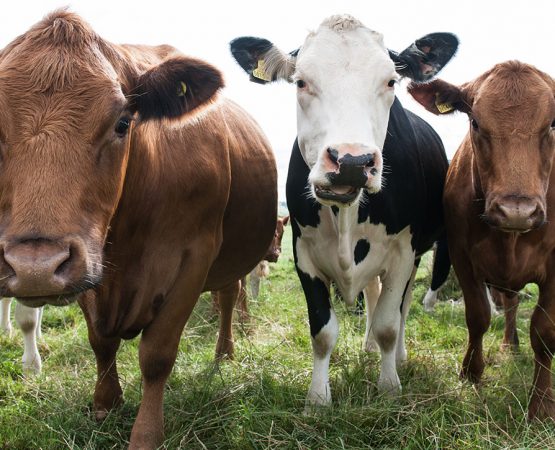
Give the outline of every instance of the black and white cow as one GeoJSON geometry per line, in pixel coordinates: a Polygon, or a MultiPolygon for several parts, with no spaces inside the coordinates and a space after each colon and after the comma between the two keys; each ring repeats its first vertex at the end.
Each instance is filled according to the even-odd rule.
{"type": "Polygon", "coordinates": [[[296,268],[307,300],[314,359],[312,379],[306,406],[330,404],[331,398],[328,376],[330,356],[338,336],[338,323],[330,302],[329,285],[333,280],[347,302],[353,300],[365,288],[367,307],[366,348],[371,348],[372,333],[381,349],[381,370],[378,385],[379,391],[398,392],[401,388],[396,368],[397,362],[407,358],[404,343],[404,323],[411,299],[411,288],[419,256],[443,236],[442,196],[447,160],[441,140],[426,122],[403,108],[395,97],[394,87],[402,75],[423,82],[435,75],[450,59],[459,45],[455,36],[445,33],[431,34],[417,41],[400,54],[386,50],[381,33],[370,30],[352,16],[332,16],[324,21],[316,32],[310,33],[299,50],[288,54],[282,52],[267,40],[249,37],[238,38],[231,43],[232,54],[254,81],[263,83],[283,79],[296,84],[298,136],[293,148],[287,180],[287,199],[293,231],[293,244],[296,268]]]}

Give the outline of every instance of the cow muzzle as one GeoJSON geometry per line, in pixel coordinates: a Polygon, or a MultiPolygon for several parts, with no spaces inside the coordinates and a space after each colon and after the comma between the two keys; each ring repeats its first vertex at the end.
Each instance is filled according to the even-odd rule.
{"type": "Polygon", "coordinates": [[[347,145],[327,148],[324,158],[325,178],[325,183],[314,183],[314,192],[317,198],[341,204],[351,204],[356,200],[363,188],[373,193],[381,189],[382,160],[380,150],[371,150],[365,146],[347,145]]]}
{"type": "Polygon", "coordinates": [[[31,239],[11,239],[7,241],[0,241],[0,291],[3,296],[13,296],[28,306],[40,306],[45,303],[57,305],[65,305],[73,301],[78,293],[90,287],[94,284],[87,272],[87,254],[85,244],[79,239],[52,240],[41,238],[31,239]]]}
{"type": "Polygon", "coordinates": [[[544,224],[546,219],[546,210],[543,202],[538,199],[522,196],[510,196],[498,197],[492,200],[486,208],[484,219],[489,225],[502,231],[524,233],[537,228],[544,224]]]}

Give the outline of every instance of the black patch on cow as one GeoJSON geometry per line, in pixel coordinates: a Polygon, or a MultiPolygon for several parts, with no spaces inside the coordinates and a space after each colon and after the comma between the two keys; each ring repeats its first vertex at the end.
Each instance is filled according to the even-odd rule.
{"type": "Polygon", "coordinates": [[[331,205],[331,209],[334,215],[337,217],[337,216],[339,212],[339,208],[337,206],[333,205],[332,207],[331,205]]]}
{"type": "Polygon", "coordinates": [[[370,250],[370,244],[368,240],[364,239],[361,239],[357,241],[354,252],[354,260],[356,265],[357,265],[365,259],[368,254],[370,250]]]}
{"type": "MultiPolygon", "coordinates": [[[[301,155],[297,138],[294,143],[289,165],[286,187],[287,206],[292,219],[292,225],[296,222],[303,227],[316,227],[320,224],[320,219],[319,215],[322,205],[315,200],[310,194],[310,188],[308,181],[309,169],[301,155]]],[[[293,234],[297,231],[300,236],[300,231],[297,226],[292,226],[293,234]]]]}
{"type": "Polygon", "coordinates": [[[303,272],[297,267],[297,272],[306,298],[308,311],[311,336],[316,336],[323,327],[329,322],[331,315],[330,311],[331,307],[328,288],[323,281],[317,278],[312,279],[309,275],[303,272]]]}
{"type": "Polygon", "coordinates": [[[262,84],[268,83],[267,81],[256,78],[253,74],[254,69],[256,68],[260,59],[264,59],[264,55],[273,47],[272,43],[266,39],[253,37],[240,37],[230,42],[230,50],[233,56],[246,73],[248,73],[251,81],[262,84]]]}

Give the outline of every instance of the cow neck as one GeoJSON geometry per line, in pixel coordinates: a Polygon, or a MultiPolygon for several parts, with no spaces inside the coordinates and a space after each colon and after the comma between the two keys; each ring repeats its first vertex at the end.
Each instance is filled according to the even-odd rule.
{"type": "Polygon", "coordinates": [[[339,265],[343,271],[348,272],[352,265],[352,257],[353,253],[352,242],[352,233],[351,233],[353,224],[357,224],[358,203],[356,203],[347,207],[343,207],[339,209],[337,226],[338,236],[338,249],[339,265]]]}

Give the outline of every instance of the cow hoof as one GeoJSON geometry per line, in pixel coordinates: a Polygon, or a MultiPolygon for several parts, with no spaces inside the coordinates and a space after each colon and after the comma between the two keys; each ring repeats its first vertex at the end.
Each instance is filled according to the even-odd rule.
{"type": "Polygon", "coordinates": [[[36,376],[40,374],[41,372],[42,365],[40,357],[38,358],[34,358],[30,361],[23,361],[22,364],[23,372],[25,376],[36,376]]]}
{"type": "Polygon", "coordinates": [[[529,405],[528,414],[528,420],[532,421],[533,420],[543,421],[548,420],[555,420],[555,402],[551,396],[544,396],[541,399],[538,395],[534,394],[533,395],[529,405]]]}
{"type": "Polygon", "coordinates": [[[506,353],[515,354],[519,353],[520,349],[519,344],[517,343],[503,342],[500,346],[500,351],[506,353]]]}
{"type": "Polygon", "coordinates": [[[399,366],[406,362],[408,358],[407,352],[405,348],[404,347],[396,352],[396,365],[399,366]]]}
{"type": "Polygon", "coordinates": [[[394,398],[398,396],[402,393],[402,387],[397,376],[397,380],[385,379],[379,379],[377,386],[379,394],[383,395],[390,398],[394,398]]]}
{"type": "Polygon", "coordinates": [[[330,406],[332,402],[331,392],[329,383],[319,389],[314,388],[311,386],[307,395],[305,403],[304,414],[309,415],[315,412],[320,408],[330,406]]]}

